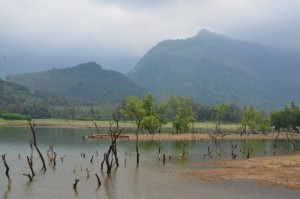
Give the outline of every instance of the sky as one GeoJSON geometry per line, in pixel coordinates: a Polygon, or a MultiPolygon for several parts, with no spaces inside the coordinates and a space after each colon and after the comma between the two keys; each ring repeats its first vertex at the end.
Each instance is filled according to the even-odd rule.
{"type": "Polygon", "coordinates": [[[168,39],[182,39],[193,37],[203,28],[238,40],[253,41],[265,45],[296,50],[300,50],[300,27],[299,23],[300,15],[300,0],[294,0],[166,0],[38,0],[0,0],[0,77],[13,73],[38,71],[46,69],[67,67],[90,61],[95,61],[106,69],[116,70],[125,73],[132,69],[141,57],[151,48],[161,41],[168,39]]]}

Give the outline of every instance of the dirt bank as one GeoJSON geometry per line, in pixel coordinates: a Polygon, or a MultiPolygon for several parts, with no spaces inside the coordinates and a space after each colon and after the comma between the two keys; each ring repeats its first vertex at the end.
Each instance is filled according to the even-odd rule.
{"type": "Polygon", "coordinates": [[[219,180],[242,179],[252,179],[257,181],[261,183],[272,185],[282,185],[292,189],[300,189],[300,155],[289,155],[285,156],[276,156],[256,158],[244,160],[229,160],[217,162],[206,162],[200,165],[191,171],[184,172],[184,175],[188,177],[201,179],[204,180],[219,180]],[[212,169],[200,169],[203,168],[209,168],[210,164],[212,169]]]}
{"type": "MultiPolygon", "coordinates": [[[[172,134],[162,133],[160,134],[151,135],[147,134],[139,134],[139,140],[203,140],[212,139],[212,136],[208,134],[203,134],[199,133],[195,134],[190,133],[176,134],[172,134]]],[[[219,140],[226,139],[232,140],[230,139],[261,139],[259,140],[267,139],[272,140],[276,138],[277,133],[272,133],[268,134],[255,134],[245,135],[241,136],[236,134],[229,134],[222,136],[217,136],[218,141],[219,140]]],[[[123,134],[130,137],[129,138],[130,140],[134,140],[136,139],[136,135],[134,134],[123,134]]],[[[286,133],[280,133],[278,139],[287,139],[286,133]]],[[[293,133],[293,138],[296,139],[300,139],[300,134],[298,133],[293,133]]],[[[289,137],[291,140],[291,137],[289,133],[289,137]]]]}

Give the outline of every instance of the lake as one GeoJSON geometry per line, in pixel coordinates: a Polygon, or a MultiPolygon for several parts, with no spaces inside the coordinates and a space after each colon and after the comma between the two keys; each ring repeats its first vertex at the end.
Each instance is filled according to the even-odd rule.
{"type": "MultiPolygon", "coordinates": [[[[33,167],[36,173],[34,179],[31,183],[26,175],[31,172],[27,163],[26,156],[30,156],[31,152],[28,140],[31,136],[31,131],[27,128],[2,128],[0,130],[0,155],[6,154],[6,161],[10,168],[9,173],[12,180],[12,186],[8,189],[3,160],[0,164],[0,198],[50,199],[57,198],[69,199],[74,198],[106,198],[110,199],[159,198],[185,199],[194,198],[299,198],[300,190],[291,190],[284,187],[263,185],[250,180],[205,181],[184,175],[185,172],[194,169],[210,169],[203,166],[194,167],[206,161],[221,161],[225,159],[231,159],[231,145],[229,140],[218,141],[218,145],[221,152],[221,157],[203,160],[203,155],[207,153],[209,147],[213,151],[212,156],[217,157],[214,143],[208,140],[196,141],[139,141],[140,159],[140,164],[136,165],[135,141],[118,141],[118,154],[120,167],[114,166],[110,175],[106,174],[106,166],[102,172],[100,167],[104,152],[108,150],[110,141],[106,140],[92,141],[82,140],[83,136],[94,133],[94,130],[47,128],[36,128],[37,138],[37,144],[42,152],[47,164],[47,171],[43,172],[41,162],[36,151],[33,152],[33,167]],[[46,154],[49,146],[54,143],[54,150],[57,154],[56,166],[50,165],[46,154]],[[98,188],[95,173],[99,175],[102,185],[98,188]],[[79,179],[77,190],[73,190],[73,184],[76,178],[79,179]],[[163,164],[162,154],[166,154],[166,160],[163,164]],[[182,157],[183,150],[187,152],[186,158],[182,157]],[[159,162],[159,147],[162,151],[159,162]],[[63,162],[59,159],[64,156],[63,162]]],[[[273,140],[233,140],[232,144],[238,144],[237,151],[239,155],[238,159],[246,159],[246,149],[250,148],[252,157],[272,155],[273,145],[273,140]]],[[[289,143],[285,140],[278,140],[278,153],[282,155],[296,153],[290,151],[289,143]]],[[[300,145],[299,139],[295,145],[300,145]]]]}

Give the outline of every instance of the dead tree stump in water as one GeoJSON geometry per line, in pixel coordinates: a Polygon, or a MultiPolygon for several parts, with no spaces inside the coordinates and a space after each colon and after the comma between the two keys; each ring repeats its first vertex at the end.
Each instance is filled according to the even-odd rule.
{"type": "Polygon", "coordinates": [[[32,179],[35,175],[33,168],[33,163],[32,159],[27,156],[27,161],[30,168],[32,175],[32,179]]]}
{"type": "Polygon", "coordinates": [[[55,168],[56,164],[56,159],[57,155],[55,151],[54,154],[52,158],[50,159],[49,164],[50,165],[53,161],[53,165],[55,168]]]}
{"type": "Polygon", "coordinates": [[[117,166],[119,166],[117,154],[117,140],[120,135],[123,131],[124,128],[119,129],[119,122],[118,124],[119,118],[119,114],[116,115],[114,112],[113,115],[112,114],[114,121],[113,121],[110,122],[110,128],[111,144],[107,152],[108,153],[104,153],[104,157],[102,162],[101,165],[101,172],[103,169],[103,165],[105,161],[107,168],[107,169],[106,173],[110,173],[111,171],[113,160],[113,158],[110,162],[109,159],[111,152],[113,157],[114,155],[117,166]]]}
{"type": "Polygon", "coordinates": [[[95,175],[97,179],[98,185],[98,187],[101,186],[101,181],[97,173],[95,175]]]}
{"type": "Polygon", "coordinates": [[[9,167],[5,159],[5,155],[6,157],[5,153],[3,156],[2,154],[2,158],[5,168],[6,168],[5,175],[7,176],[8,180],[8,187],[11,187],[11,180],[9,174],[9,167]]]}
{"type": "Polygon", "coordinates": [[[79,179],[75,179],[75,183],[73,185],[73,189],[76,190],[77,190],[77,185],[79,181],[79,179]]]}
{"type": "Polygon", "coordinates": [[[31,174],[23,174],[23,175],[28,177],[30,181],[31,183],[33,179],[32,178],[30,175],[31,174]]]}
{"type": "Polygon", "coordinates": [[[35,133],[35,129],[34,129],[36,125],[36,123],[32,122],[34,121],[28,120],[28,125],[29,123],[32,132],[33,138],[33,140],[29,139],[29,141],[35,148],[39,155],[42,162],[44,171],[46,172],[47,168],[46,170],[46,166],[44,158],[37,145],[36,137],[35,133]]]}

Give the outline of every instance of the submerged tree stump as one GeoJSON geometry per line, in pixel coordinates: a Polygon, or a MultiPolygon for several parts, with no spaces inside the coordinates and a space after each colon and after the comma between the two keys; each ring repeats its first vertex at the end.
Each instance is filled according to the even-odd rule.
{"type": "Polygon", "coordinates": [[[79,179],[75,179],[75,183],[73,185],[73,189],[76,190],[77,190],[77,185],[79,181],[79,179]]]}
{"type": "Polygon", "coordinates": [[[6,157],[5,153],[3,156],[2,154],[2,158],[5,168],[6,168],[5,175],[7,176],[8,180],[8,187],[11,187],[11,180],[9,174],[9,167],[5,159],[5,155],[6,157]]]}

